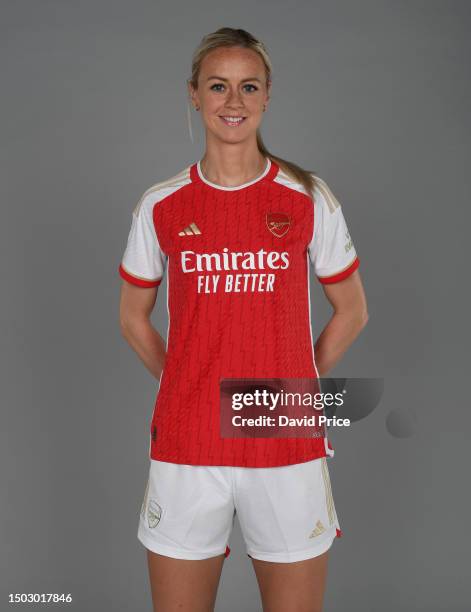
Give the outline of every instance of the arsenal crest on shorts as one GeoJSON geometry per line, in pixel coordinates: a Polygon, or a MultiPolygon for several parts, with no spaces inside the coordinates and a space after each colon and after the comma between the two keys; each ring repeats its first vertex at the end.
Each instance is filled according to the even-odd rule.
{"type": "Polygon", "coordinates": [[[288,215],[284,213],[266,213],[266,220],[267,226],[270,232],[277,237],[281,238],[283,236],[288,232],[290,225],[290,219],[288,215]]]}

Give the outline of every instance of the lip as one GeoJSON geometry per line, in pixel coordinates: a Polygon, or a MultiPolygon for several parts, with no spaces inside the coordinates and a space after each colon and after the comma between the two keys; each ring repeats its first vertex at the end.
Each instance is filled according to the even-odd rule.
{"type": "MultiPolygon", "coordinates": [[[[231,124],[224,119],[225,116],[219,116],[219,118],[223,121],[226,126],[234,128],[239,126],[245,121],[247,117],[245,116],[241,116],[242,118],[242,120],[236,123],[231,124]]],[[[226,115],[228,116],[226,117],[236,117],[234,116],[226,115]]]]}

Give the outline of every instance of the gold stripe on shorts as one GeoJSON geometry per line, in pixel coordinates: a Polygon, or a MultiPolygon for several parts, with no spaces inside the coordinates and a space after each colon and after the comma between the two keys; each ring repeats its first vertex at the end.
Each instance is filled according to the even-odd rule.
{"type": "Polygon", "coordinates": [[[148,495],[149,485],[149,478],[148,478],[145,490],[143,501],[141,507],[141,514],[144,518],[145,514],[145,509],[148,495]]]}
{"type": "Polygon", "coordinates": [[[321,464],[322,474],[324,483],[326,498],[326,503],[330,525],[334,525],[335,519],[335,508],[333,499],[331,486],[329,474],[326,459],[325,457],[321,457],[321,464]]]}

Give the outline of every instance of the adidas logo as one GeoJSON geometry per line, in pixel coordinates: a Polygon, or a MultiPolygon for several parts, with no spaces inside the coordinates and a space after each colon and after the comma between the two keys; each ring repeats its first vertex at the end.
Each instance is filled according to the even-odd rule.
{"type": "Polygon", "coordinates": [[[309,538],[313,538],[318,536],[322,534],[325,530],[325,529],[321,521],[319,520],[318,520],[314,529],[311,533],[309,537],[309,538]]]}
{"type": "Polygon", "coordinates": [[[194,222],[193,222],[182,231],[180,231],[178,235],[180,236],[193,235],[197,235],[202,233],[194,222]]]}

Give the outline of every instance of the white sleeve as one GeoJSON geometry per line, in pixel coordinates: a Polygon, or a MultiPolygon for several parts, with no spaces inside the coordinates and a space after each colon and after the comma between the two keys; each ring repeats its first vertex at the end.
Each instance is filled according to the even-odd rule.
{"type": "Polygon", "coordinates": [[[314,222],[313,235],[308,248],[309,256],[316,275],[321,283],[326,284],[338,282],[345,279],[359,267],[359,260],[345,221],[341,206],[326,183],[315,175],[316,185],[313,195],[314,199],[314,222]]]}
{"type": "Polygon", "coordinates": [[[155,204],[155,196],[144,194],[132,213],[132,222],[125,251],[119,266],[119,272],[122,278],[131,283],[143,287],[155,287],[159,285],[164,274],[167,258],[166,254],[161,250],[156,231],[153,216],[153,211],[155,204]]]}

